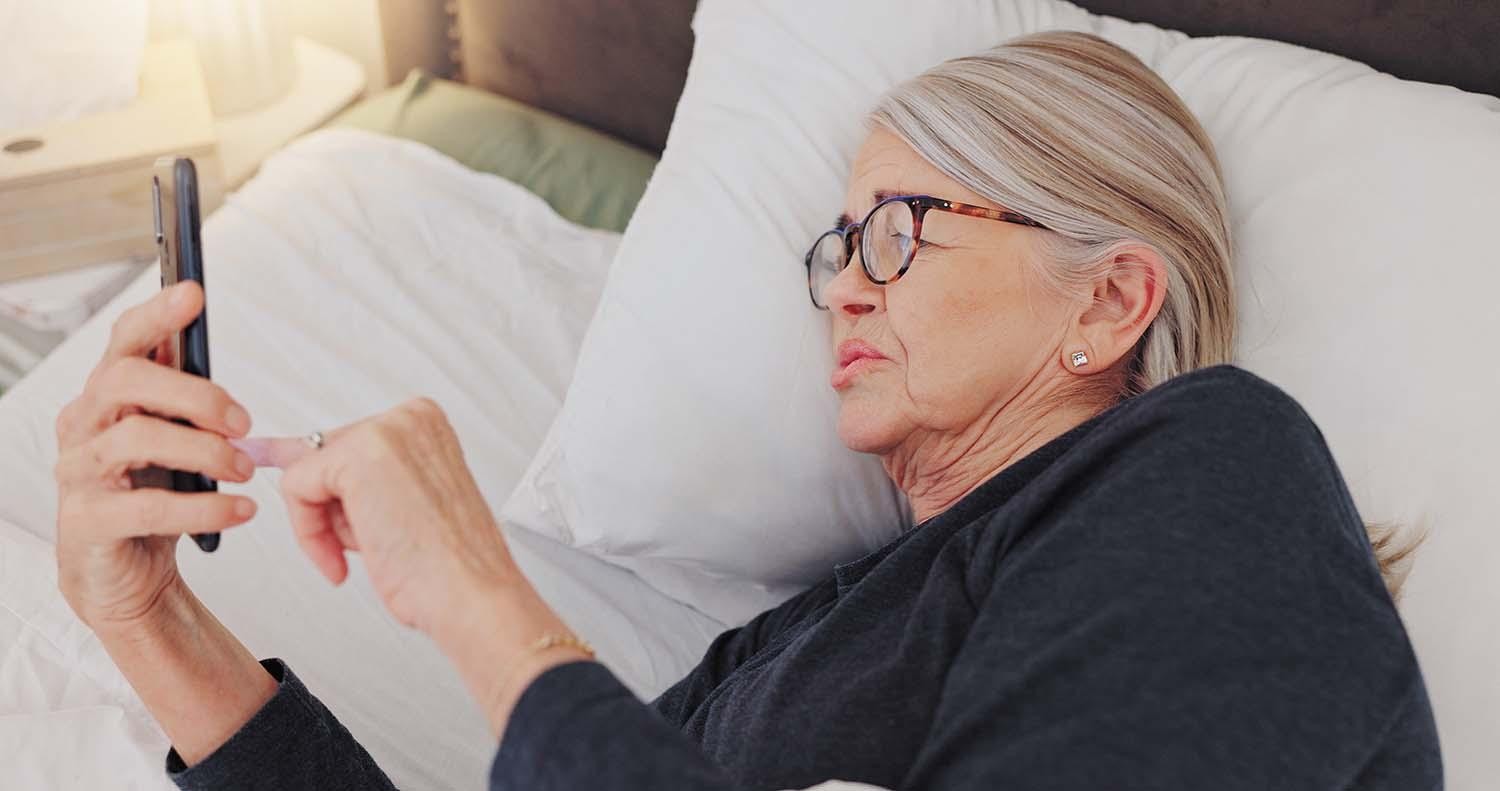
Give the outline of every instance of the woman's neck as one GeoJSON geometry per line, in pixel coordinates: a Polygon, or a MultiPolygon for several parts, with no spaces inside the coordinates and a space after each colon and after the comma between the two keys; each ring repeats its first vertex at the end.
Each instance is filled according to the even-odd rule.
{"type": "Polygon", "coordinates": [[[1097,414],[1097,410],[1084,406],[1054,406],[1045,410],[998,410],[959,432],[935,432],[915,433],[907,442],[882,458],[887,474],[907,496],[918,524],[946,510],[996,474],[1097,414]]]}

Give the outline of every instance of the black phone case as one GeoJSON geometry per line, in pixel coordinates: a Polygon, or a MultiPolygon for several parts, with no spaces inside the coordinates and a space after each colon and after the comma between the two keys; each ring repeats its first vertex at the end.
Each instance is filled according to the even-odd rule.
{"type": "MultiPolygon", "coordinates": [[[[153,185],[153,193],[162,287],[170,286],[181,280],[195,280],[205,288],[198,186],[195,166],[191,159],[169,157],[157,161],[153,185]]],[[[171,345],[174,364],[182,371],[210,379],[207,316],[207,304],[197,318],[176,335],[171,345]]],[[[217,481],[195,472],[172,470],[170,474],[170,489],[191,493],[217,491],[217,481]]],[[[219,533],[193,534],[192,539],[205,552],[213,552],[219,545],[219,533]]]]}

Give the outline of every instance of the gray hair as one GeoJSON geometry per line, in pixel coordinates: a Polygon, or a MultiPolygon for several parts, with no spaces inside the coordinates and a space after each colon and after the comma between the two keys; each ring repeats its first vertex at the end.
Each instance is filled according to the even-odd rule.
{"type": "MultiPolygon", "coordinates": [[[[1162,307],[1116,376],[1080,376],[1067,396],[1090,399],[1101,409],[1188,371],[1233,360],[1236,317],[1226,190],[1212,142],[1190,110],[1162,79],[1130,52],[1096,35],[1071,31],[1048,31],[1018,37],[985,52],[944,62],[885,93],[869,117],[871,125],[895,133],[938,170],[976,193],[1049,226],[1032,264],[1042,283],[1065,293],[1094,282],[1109,272],[1115,247],[1131,243],[1149,244],[1166,262],[1166,294],[1162,307]]],[[[1371,523],[1365,525],[1389,591],[1398,596],[1410,556],[1422,537],[1400,541],[1396,525],[1371,523]]]]}
{"type": "Polygon", "coordinates": [[[1037,273],[1041,282],[1062,290],[1089,284],[1107,272],[1115,248],[1126,243],[1146,243],[1167,262],[1166,298],[1119,377],[1083,377],[1109,389],[1097,395],[1104,405],[1148,389],[1188,370],[1231,361],[1236,323],[1226,194],[1212,143],[1195,118],[1168,85],[1134,55],[1096,35],[1069,31],[1050,31],[1020,37],[980,54],[947,61],[889,91],[870,115],[871,122],[896,134],[938,169],[976,193],[1045,224],[1057,233],[1044,234],[1037,273]]]}

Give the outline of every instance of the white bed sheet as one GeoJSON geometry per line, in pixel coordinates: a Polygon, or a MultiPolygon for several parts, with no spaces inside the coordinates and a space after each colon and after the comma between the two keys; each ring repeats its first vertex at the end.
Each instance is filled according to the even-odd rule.
{"type": "MultiPolygon", "coordinates": [[[[484,495],[496,507],[510,494],[560,404],[619,236],[571,225],[522,187],[470,170],[418,144],[342,129],[305,137],[266,162],[260,174],[208,220],[204,231],[213,376],[251,410],[255,434],[298,434],[351,421],[419,394],[434,397],[450,415],[484,495]]],[[[51,542],[55,527],[54,415],[80,388],[119,312],[153,293],[157,275],[149,270],[0,401],[0,787],[25,789],[170,788],[160,769],[167,742],[86,628],[77,623],[57,592],[51,542]]],[[[178,557],[192,588],[257,655],[284,657],[403,788],[482,788],[493,746],[457,675],[434,647],[387,616],[359,568],[344,587],[332,590],[296,549],[276,490],[278,473],[262,470],[250,484],[224,486],[257,498],[262,507],[254,522],[226,533],[218,553],[206,556],[185,541],[178,557]]],[[[526,530],[506,529],[519,563],[546,598],[636,693],[649,698],[685,673],[724,625],[656,592],[630,573],[526,530]]]]}

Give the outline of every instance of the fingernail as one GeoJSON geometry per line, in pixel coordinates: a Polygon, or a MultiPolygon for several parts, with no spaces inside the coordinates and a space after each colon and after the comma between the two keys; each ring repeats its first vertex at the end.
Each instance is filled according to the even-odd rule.
{"type": "Polygon", "coordinates": [[[243,477],[248,477],[255,471],[255,465],[253,460],[247,455],[243,453],[236,453],[234,463],[235,470],[243,477]]]}
{"type": "Polygon", "coordinates": [[[247,519],[254,515],[256,509],[256,505],[254,501],[247,498],[240,498],[235,502],[234,510],[236,517],[243,519],[247,519]]]}
{"type": "Polygon", "coordinates": [[[189,288],[184,281],[173,285],[172,293],[169,297],[170,302],[175,306],[179,306],[185,303],[189,297],[189,288]]]}
{"type": "Polygon", "coordinates": [[[226,411],[225,416],[225,421],[230,430],[237,434],[244,434],[250,429],[250,418],[247,412],[240,406],[236,404],[232,404],[226,411]]]}

